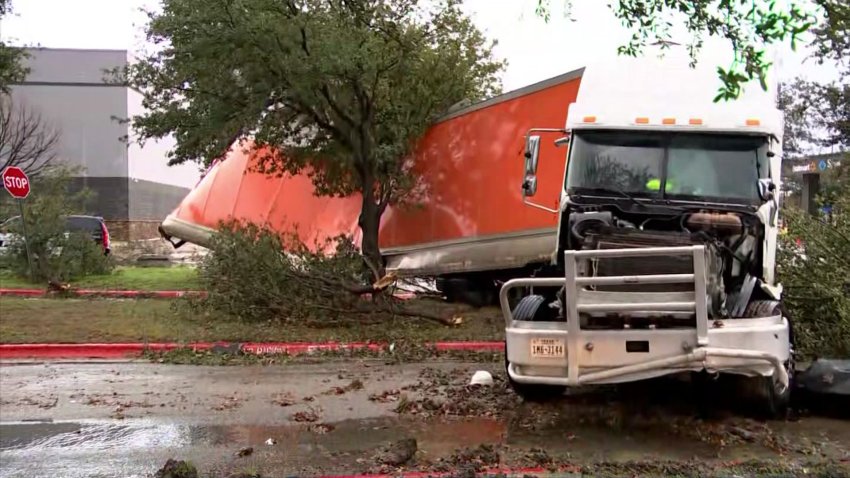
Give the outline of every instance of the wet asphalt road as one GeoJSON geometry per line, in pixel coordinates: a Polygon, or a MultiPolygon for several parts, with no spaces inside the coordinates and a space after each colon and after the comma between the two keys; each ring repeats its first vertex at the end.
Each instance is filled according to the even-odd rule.
{"type": "Polygon", "coordinates": [[[549,455],[579,462],[627,462],[636,460],[728,462],[745,460],[820,461],[842,465],[850,463],[850,421],[811,417],[792,422],[759,423],[735,417],[711,421],[695,420],[686,415],[653,415],[647,420],[631,420],[633,412],[608,414],[610,406],[601,398],[542,406],[519,404],[505,399],[506,390],[497,387],[476,397],[486,397],[463,418],[445,419],[428,407],[432,397],[445,406],[465,400],[464,395],[436,396],[447,387],[463,391],[464,383],[475,369],[499,370],[495,364],[442,363],[391,365],[366,361],[276,366],[211,367],[132,363],[7,364],[0,366],[0,477],[149,477],[167,458],[187,459],[219,477],[231,472],[259,472],[266,476],[307,476],[376,471],[375,452],[394,440],[413,436],[419,442],[414,464],[428,465],[457,456],[457,450],[484,444],[500,446],[499,466],[532,466],[544,463],[533,449],[544,449],[549,455]],[[435,375],[452,378],[437,388],[413,388],[406,392],[404,402],[425,403],[425,415],[395,413],[400,401],[379,399],[435,375]],[[252,447],[250,456],[236,456],[239,449],[252,447]],[[502,395],[487,402],[487,395],[502,395]]]}

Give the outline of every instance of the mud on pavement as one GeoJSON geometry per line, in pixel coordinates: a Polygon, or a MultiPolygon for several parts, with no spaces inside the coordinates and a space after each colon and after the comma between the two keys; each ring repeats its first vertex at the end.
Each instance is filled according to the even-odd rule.
{"type": "Polygon", "coordinates": [[[524,403],[509,390],[499,364],[440,362],[389,365],[374,360],[278,366],[214,367],[138,363],[106,364],[93,363],[9,365],[0,366],[0,477],[150,477],[170,458],[189,460],[198,467],[201,476],[307,476],[361,473],[393,473],[409,470],[469,475],[493,469],[525,468],[619,476],[679,475],[684,476],[850,476],[850,422],[821,417],[798,417],[790,421],[761,422],[743,417],[731,406],[717,406],[706,416],[691,386],[658,380],[634,386],[590,388],[549,403],[524,403]],[[486,368],[495,376],[493,386],[467,386],[473,371],[486,368]]]}

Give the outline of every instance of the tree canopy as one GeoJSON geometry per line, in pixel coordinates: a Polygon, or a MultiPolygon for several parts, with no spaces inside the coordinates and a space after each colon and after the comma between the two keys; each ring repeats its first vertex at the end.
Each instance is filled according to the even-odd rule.
{"type": "MultiPolygon", "coordinates": [[[[0,94],[8,94],[10,85],[23,80],[28,72],[27,68],[23,65],[23,61],[26,57],[26,53],[23,49],[11,46],[0,40],[0,94]]],[[[0,19],[7,14],[11,12],[11,0],[0,0],[0,19]]]]}
{"type": "Polygon", "coordinates": [[[499,92],[498,74],[503,64],[491,58],[492,45],[461,10],[459,0],[426,1],[422,0],[164,0],[162,12],[150,14],[147,37],[157,48],[128,70],[127,82],[142,91],[148,112],[132,120],[142,140],[174,134],[178,144],[170,154],[170,164],[194,161],[209,163],[227,150],[238,139],[250,138],[257,146],[270,146],[260,166],[266,173],[310,173],[320,195],[363,194],[361,221],[364,253],[378,263],[377,233],[380,217],[389,203],[401,199],[414,185],[407,159],[415,143],[431,122],[461,100],[478,100],[499,92]]]}
{"type": "MultiPolygon", "coordinates": [[[[763,88],[767,88],[767,74],[772,62],[766,57],[766,45],[789,41],[794,48],[800,36],[813,26],[816,20],[814,7],[848,8],[842,4],[846,0],[817,0],[806,9],[796,2],[777,2],[773,0],[619,0],[608,4],[617,19],[633,33],[629,42],[617,48],[620,55],[639,56],[648,44],[655,43],[668,46],[672,41],[672,31],[676,25],[684,26],[690,37],[687,48],[694,64],[707,36],[726,39],[731,43],[734,53],[734,60],[730,66],[718,66],[717,71],[722,84],[714,101],[738,98],[743,84],[757,79],[763,88]]],[[[538,0],[537,14],[548,20],[551,9],[551,0],[538,0]]],[[[563,0],[568,12],[573,0],[563,0]]],[[[829,48],[829,43],[824,43],[824,48],[829,48]]]]}

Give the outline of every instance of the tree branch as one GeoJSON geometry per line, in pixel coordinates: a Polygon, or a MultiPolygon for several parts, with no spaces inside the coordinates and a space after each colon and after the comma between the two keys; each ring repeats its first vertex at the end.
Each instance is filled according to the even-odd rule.
{"type": "Polygon", "coordinates": [[[59,140],[58,132],[45,123],[38,113],[22,104],[16,105],[9,96],[4,96],[0,101],[0,170],[10,166],[16,166],[21,168],[31,175],[37,175],[46,167],[55,160],[56,154],[55,150],[59,140]]]}

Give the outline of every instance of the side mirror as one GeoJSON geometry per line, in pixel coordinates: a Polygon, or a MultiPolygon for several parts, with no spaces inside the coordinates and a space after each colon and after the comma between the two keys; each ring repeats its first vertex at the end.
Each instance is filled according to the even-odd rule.
{"type": "Polygon", "coordinates": [[[533,136],[528,136],[526,140],[525,151],[525,172],[526,176],[531,175],[535,175],[537,170],[538,164],[540,144],[540,136],[535,135],[533,136]]]}
{"type": "Polygon", "coordinates": [[[758,180],[758,193],[760,198],[764,201],[773,199],[776,188],[775,183],[771,179],[767,178],[763,178],[758,180]]]}
{"type": "Polygon", "coordinates": [[[522,187],[523,197],[530,197],[535,195],[537,190],[537,179],[535,175],[531,174],[527,174],[523,181],[522,187]]]}
{"type": "Polygon", "coordinates": [[[538,165],[540,142],[540,136],[535,135],[533,136],[527,136],[526,141],[524,157],[524,166],[525,176],[523,180],[522,187],[523,197],[530,197],[536,195],[537,183],[536,173],[538,165]]]}

